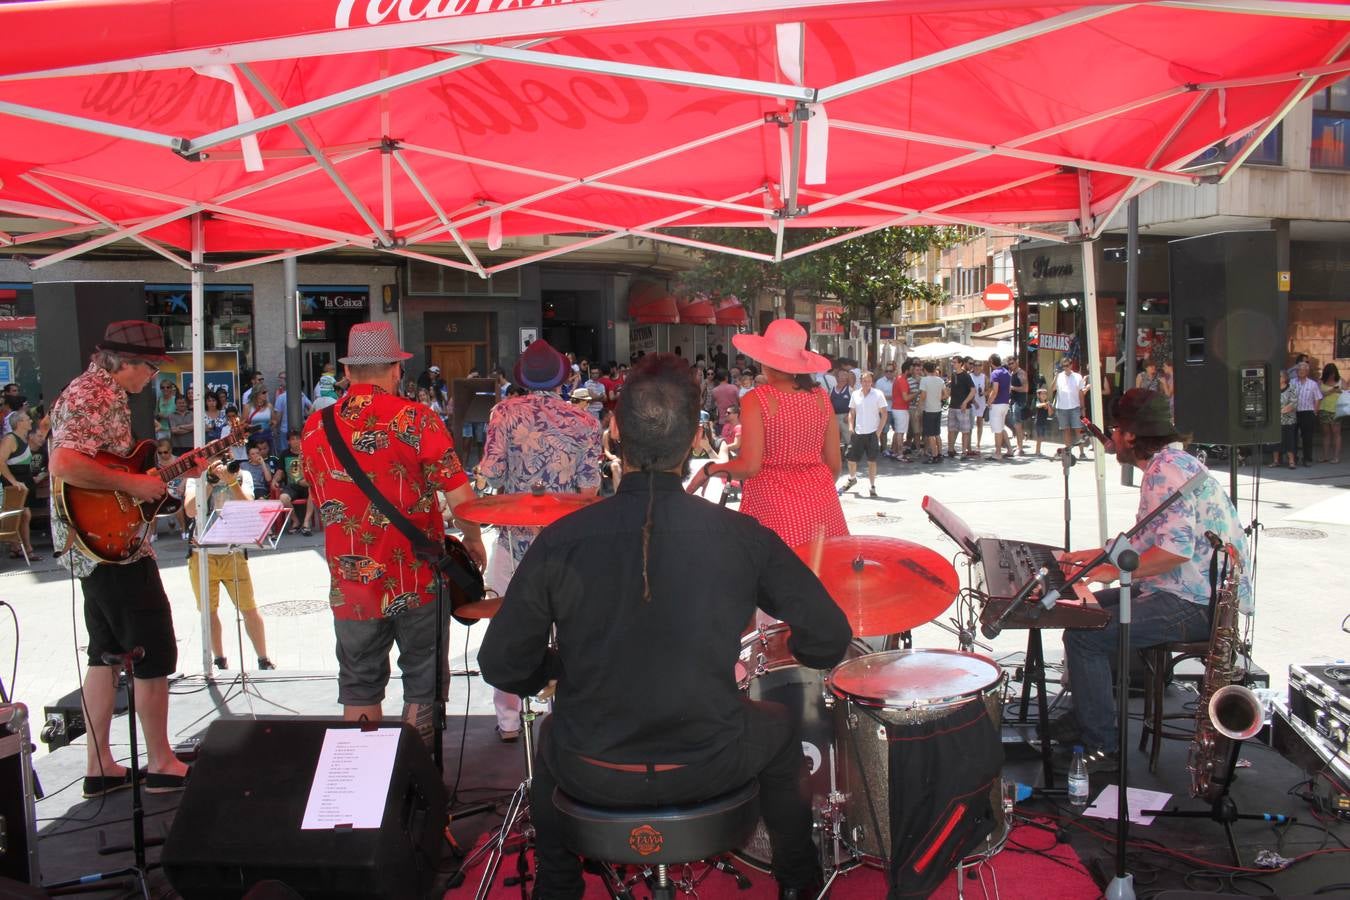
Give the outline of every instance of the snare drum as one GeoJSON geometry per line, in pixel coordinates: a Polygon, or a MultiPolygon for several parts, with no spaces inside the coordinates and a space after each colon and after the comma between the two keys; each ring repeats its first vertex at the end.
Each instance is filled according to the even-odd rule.
{"type": "MultiPolygon", "coordinates": [[[[976,654],[940,649],[886,650],[840,663],[827,678],[828,687],[839,700],[834,710],[838,752],[839,789],[843,795],[841,837],[845,845],[871,863],[885,865],[892,853],[890,802],[890,726],[928,725],[923,731],[934,736],[913,738],[909,746],[934,739],[953,718],[968,720],[969,703],[983,702],[994,728],[982,731],[994,744],[987,749],[1001,759],[999,739],[1002,705],[1002,673],[996,662],[976,654]]],[[[991,855],[1001,848],[1006,832],[1001,778],[995,777],[991,795],[994,830],[974,855],[991,855]]],[[[962,766],[962,760],[952,759],[952,767],[962,766]]]]}
{"type": "MultiPolygon", "coordinates": [[[[834,722],[829,709],[834,698],[828,698],[824,672],[799,665],[786,645],[791,631],[786,623],[776,622],[751,631],[743,639],[736,670],[737,685],[753,700],[778,703],[787,708],[789,716],[800,728],[803,754],[807,759],[813,813],[819,819],[831,790],[831,769],[835,743],[834,722]]],[[[771,856],[767,833],[761,820],[750,839],[735,855],[748,864],[765,872],[769,871],[771,856]]],[[[861,640],[854,640],[846,652],[846,659],[855,659],[869,653],[870,649],[861,640]]]]}

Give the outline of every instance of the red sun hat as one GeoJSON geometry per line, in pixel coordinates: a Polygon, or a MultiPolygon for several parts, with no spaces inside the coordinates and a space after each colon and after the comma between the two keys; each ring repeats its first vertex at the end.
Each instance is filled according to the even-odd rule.
{"type": "Polygon", "coordinates": [[[770,323],[763,336],[752,334],[737,334],[731,339],[734,347],[749,357],[767,366],[789,374],[808,374],[828,371],[832,365],[826,357],[806,349],[807,333],[799,323],[792,319],[780,318],[770,323]]]}

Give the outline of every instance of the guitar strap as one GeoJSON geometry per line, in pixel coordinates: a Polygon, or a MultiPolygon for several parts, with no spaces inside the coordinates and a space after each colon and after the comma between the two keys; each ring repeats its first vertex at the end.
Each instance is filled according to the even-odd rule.
{"type": "Polygon", "coordinates": [[[335,455],[353,482],[409,541],[416,555],[430,563],[434,571],[449,578],[466,594],[481,590],[481,585],[462,569],[458,561],[448,556],[443,547],[429,538],[386,497],[380,492],[362,469],[357,459],[337,428],[335,413],[338,403],[325,408],[320,413],[326,435],[335,455]]]}

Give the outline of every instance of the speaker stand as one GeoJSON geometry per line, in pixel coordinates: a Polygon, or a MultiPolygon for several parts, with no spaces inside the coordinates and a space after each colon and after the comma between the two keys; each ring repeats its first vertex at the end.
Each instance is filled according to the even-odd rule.
{"type": "MultiPolygon", "coordinates": [[[[144,831],[144,813],[139,762],[139,754],[134,685],[134,662],[144,656],[143,648],[138,647],[125,654],[104,654],[104,662],[110,665],[116,663],[125,668],[130,687],[127,692],[130,757],[128,770],[131,776],[132,810],[132,834],[133,866],[109,871],[94,873],[42,886],[51,895],[88,891],[90,885],[107,881],[133,879],[138,886],[143,900],[150,900],[147,882],[146,841],[144,831]]],[[[126,847],[100,849],[100,854],[123,851],[126,847]]]]}

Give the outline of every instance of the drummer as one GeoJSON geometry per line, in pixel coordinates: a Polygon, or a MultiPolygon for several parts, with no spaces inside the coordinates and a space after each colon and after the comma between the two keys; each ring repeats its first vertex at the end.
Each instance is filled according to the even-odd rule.
{"type": "MultiPolygon", "coordinates": [[[[527,394],[507,398],[494,406],[488,425],[484,454],[479,466],[479,479],[506,493],[527,493],[540,487],[548,493],[571,492],[595,494],[600,487],[601,433],[595,418],[584,410],[561,399],[558,388],[570,372],[570,364],[546,340],[537,339],[520,355],[514,370],[514,383],[529,390],[527,394]]],[[[537,534],[538,528],[499,528],[485,576],[485,587],[499,596],[505,594],[517,566],[537,534]]],[[[499,740],[508,743],[518,740],[520,727],[520,699],[513,693],[497,690],[493,693],[499,740]]]]}
{"type": "Polygon", "coordinates": [[[754,520],[684,493],[680,481],[698,433],[700,398],[686,362],[668,354],[645,356],[632,371],[620,400],[615,421],[622,438],[624,476],[617,494],[572,514],[542,531],[520,564],[479,651],[478,664],[487,682],[512,693],[529,694],[556,687],[556,707],[542,728],[530,809],[536,831],[537,899],[583,897],[580,861],[562,845],[551,797],[556,784],[579,800],[614,806],[660,805],[709,799],[758,778],[762,816],[772,844],[772,870],[783,898],[815,898],[821,883],[798,728],[781,705],[748,701],[733,681],[741,627],[758,606],[791,626],[790,650],[803,665],[825,669],[841,661],[852,636],[846,619],[811,571],[777,536],[754,520]],[[691,590],[691,567],[707,574],[717,591],[691,590]],[[549,634],[556,624],[557,650],[549,650],[549,634]]]}

